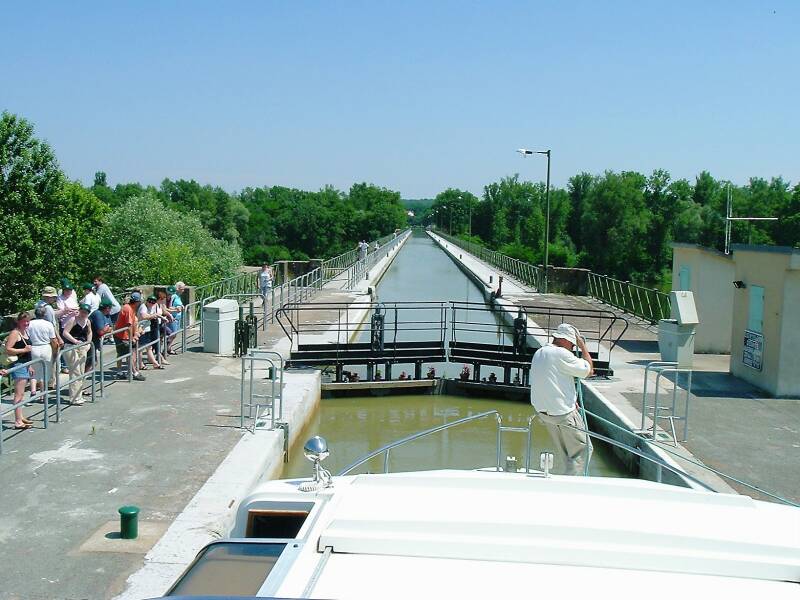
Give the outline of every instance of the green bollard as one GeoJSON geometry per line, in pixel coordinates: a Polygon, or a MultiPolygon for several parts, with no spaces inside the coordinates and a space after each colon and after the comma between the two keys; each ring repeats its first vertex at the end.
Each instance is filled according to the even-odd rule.
{"type": "Polygon", "coordinates": [[[123,539],[136,539],[138,536],[138,515],[140,511],[138,507],[130,505],[132,506],[124,506],[119,508],[118,511],[120,515],[120,537],[123,539]]]}

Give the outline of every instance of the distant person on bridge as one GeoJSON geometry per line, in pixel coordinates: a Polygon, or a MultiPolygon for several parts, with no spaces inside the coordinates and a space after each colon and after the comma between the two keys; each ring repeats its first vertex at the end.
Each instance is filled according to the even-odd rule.
{"type": "Polygon", "coordinates": [[[366,259],[368,249],[368,245],[366,241],[362,240],[357,246],[358,254],[358,260],[360,261],[366,259]]]}
{"type": "Polygon", "coordinates": [[[258,275],[259,288],[263,299],[263,305],[266,306],[268,295],[273,286],[273,272],[269,264],[265,263],[258,275]]]}
{"type": "Polygon", "coordinates": [[[575,327],[562,322],[556,329],[551,343],[537,350],[533,357],[530,376],[531,382],[531,403],[548,431],[556,447],[556,453],[562,457],[566,466],[565,475],[578,475],[583,473],[585,464],[592,452],[592,445],[588,435],[584,431],[586,427],[578,411],[575,378],[585,378],[591,375],[593,371],[592,359],[583,339],[575,327]],[[580,348],[583,358],[579,358],[573,354],[573,349],[576,345],[580,348]]]}

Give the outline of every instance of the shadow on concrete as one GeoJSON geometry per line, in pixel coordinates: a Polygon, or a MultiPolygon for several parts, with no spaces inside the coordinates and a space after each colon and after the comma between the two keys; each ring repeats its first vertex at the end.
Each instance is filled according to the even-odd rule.
{"type": "MultiPolygon", "coordinates": [[[[648,353],[659,354],[658,342],[655,340],[636,340],[631,339],[627,340],[619,340],[616,345],[628,352],[635,353],[648,353]]],[[[643,361],[635,361],[638,363],[643,361]]]]}

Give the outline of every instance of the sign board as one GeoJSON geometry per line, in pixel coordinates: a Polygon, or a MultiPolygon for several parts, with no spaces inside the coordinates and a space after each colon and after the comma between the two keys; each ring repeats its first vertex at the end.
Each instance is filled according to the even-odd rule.
{"type": "Polygon", "coordinates": [[[749,330],[745,330],[743,353],[743,364],[759,371],[762,370],[763,361],[764,339],[763,334],[749,330]]]}

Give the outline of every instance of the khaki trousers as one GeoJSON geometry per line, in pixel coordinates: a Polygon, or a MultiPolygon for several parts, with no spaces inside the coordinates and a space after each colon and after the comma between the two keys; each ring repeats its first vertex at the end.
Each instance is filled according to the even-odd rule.
{"type": "Polygon", "coordinates": [[[84,345],[79,347],[74,347],[64,355],[68,366],[70,379],[79,378],[71,383],[69,387],[70,393],[70,402],[74,403],[82,400],[81,396],[84,382],[83,378],[88,350],[88,346],[84,345]]]}
{"type": "Polygon", "coordinates": [[[576,409],[567,414],[555,416],[542,413],[536,413],[545,426],[556,448],[555,454],[564,460],[566,475],[583,475],[585,466],[592,453],[593,449],[589,436],[584,432],[586,428],[580,415],[576,409]]]}

